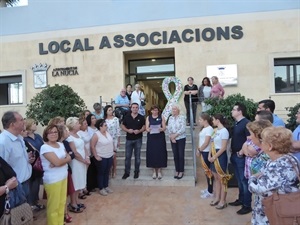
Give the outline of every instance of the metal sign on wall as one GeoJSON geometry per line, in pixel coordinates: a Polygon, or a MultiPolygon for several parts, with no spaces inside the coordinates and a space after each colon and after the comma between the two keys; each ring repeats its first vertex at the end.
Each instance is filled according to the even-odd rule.
{"type": "Polygon", "coordinates": [[[210,65],[206,67],[207,75],[210,78],[214,76],[217,76],[221,85],[224,86],[237,86],[237,64],[228,64],[226,65],[210,65]]]}

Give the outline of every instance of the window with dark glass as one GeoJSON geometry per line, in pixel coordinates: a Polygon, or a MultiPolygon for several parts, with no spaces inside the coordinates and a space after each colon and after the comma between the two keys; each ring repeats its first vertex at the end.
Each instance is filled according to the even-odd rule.
{"type": "Polygon", "coordinates": [[[5,105],[22,104],[23,102],[23,92],[22,77],[21,75],[18,75],[14,76],[6,76],[0,77],[0,105],[5,105]]]}
{"type": "Polygon", "coordinates": [[[294,57],[296,58],[278,58],[274,59],[274,72],[275,92],[278,93],[285,93],[300,92],[300,58],[294,57]]]}

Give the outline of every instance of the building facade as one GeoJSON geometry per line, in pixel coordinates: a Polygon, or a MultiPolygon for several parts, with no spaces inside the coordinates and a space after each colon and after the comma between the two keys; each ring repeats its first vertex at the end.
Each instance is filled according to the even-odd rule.
{"type": "Polygon", "coordinates": [[[237,7],[231,0],[222,6],[213,1],[207,2],[181,1],[174,3],[167,1],[159,1],[152,3],[138,3],[131,1],[101,1],[87,7],[84,2],[64,3],[40,3],[36,1],[29,1],[29,5],[24,7],[0,9],[0,59],[0,114],[8,110],[17,110],[25,115],[26,105],[45,85],[64,84],[68,85],[83,98],[90,111],[94,102],[99,102],[100,96],[104,102],[110,102],[127,83],[141,83],[145,91],[148,109],[154,103],[162,106],[167,102],[160,87],[163,77],[176,76],[185,84],[188,77],[193,76],[198,86],[204,77],[213,75],[209,67],[218,70],[220,77],[224,75],[225,95],[239,93],[256,101],[269,98],[273,99],[276,103],[275,113],[287,120],[286,109],[300,102],[300,16],[299,1],[277,1],[254,5],[241,1],[237,7]],[[225,72],[220,70],[233,66],[233,70],[225,72]],[[18,17],[12,20],[12,25],[10,19],[17,13],[18,17]],[[225,79],[233,79],[228,84],[225,79]],[[47,73],[40,72],[47,69],[47,73]]]}

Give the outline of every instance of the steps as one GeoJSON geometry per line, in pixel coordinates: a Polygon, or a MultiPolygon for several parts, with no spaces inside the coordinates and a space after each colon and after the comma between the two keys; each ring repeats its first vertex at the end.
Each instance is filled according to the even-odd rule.
{"type": "Polygon", "coordinates": [[[191,136],[189,126],[186,130],[187,138],[185,152],[185,174],[183,178],[179,180],[174,178],[175,167],[174,164],[173,155],[170,142],[166,132],[167,150],[168,155],[167,168],[162,169],[163,178],[160,180],[152,178],[153,169],[146,167],[146,148],[147,136],[145,131],[143,137],[143,142],[141,150],[141,154],[140,175],[138,179],[133,179],[134,169],[134,152],[131,161],[131,171],[130,176],[125,180],[121,180],[124,173],[125,163],[125,153],[126,133],[122,131],[121,133],[120,148],[117,153],[117,169],[115,178],[110,179],[112,186],[117,185],[117,186],[124,185],[150,186],[195,186],[194,170],[193,163],[193,156],[191,136]]]}

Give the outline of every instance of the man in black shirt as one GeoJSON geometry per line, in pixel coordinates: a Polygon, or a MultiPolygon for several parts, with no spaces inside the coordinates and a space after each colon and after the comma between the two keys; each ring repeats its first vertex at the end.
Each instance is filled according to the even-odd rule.
{"type": "Polygon", "coordinates": [[[197,93],[198,95],[198,89],[197,85],[193,84],[194,80],[192,77],[187,78],[188,84],[184,86],[184,101],[186,109],[187,123],[188,127],[190,123],[191,122],[193,122],[195,126],[197,125],[196,122],[196,115],[198,98],[197,93]],[[190,111],[189,96],[191,93],[192,109],[193,120],[194,121],[190,121],[190,111]]]}
{"type": "Polygon", "coordinates": [[[245,161],[245,156],[239,156],[238,153],[242,148],[243,144],[246,142],[247,138],[250,134],[246,127],[247,123],[251,122],[243,116],[246,114],[246,107],[240,103],[236,103],[232,110],[232,116],[235,120],[235,124],[232,131],[231,150],[232,150],[231,159],[234,169],[235,176],[238,182],[239,191],[239,195],[238,199],[234,202],[228,204],[232,206],[237,206],[241,205],[243,207],[236,213],[241,215],[249,213],[252,211],[251,204],[252,196],[248,189],[248,179],[246,179],[244,175],[245,161]]]}
{"type": "Polygon", "coordinates": [[[125,172],[122,178],[122,179],[126,179],[130,176],[131,162],[132,154],[134,149],[135,163],[134,179],[137,179],[139,176],[140,160],[141,162],[140,157],[142,142],[143,133],[145,129],[145,119],[142,115],[138,114],[139,106],[137,103],[132,103],[131,106],[131,113],[126,115],[121,126],[123,130],[127,133],[126,135],[125,158],[125,172]]]}

